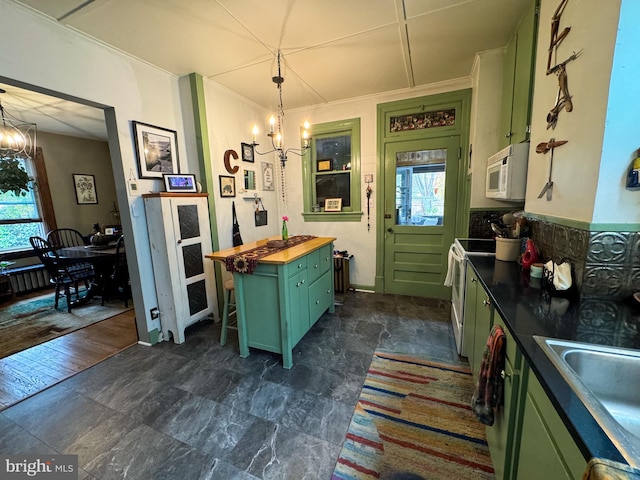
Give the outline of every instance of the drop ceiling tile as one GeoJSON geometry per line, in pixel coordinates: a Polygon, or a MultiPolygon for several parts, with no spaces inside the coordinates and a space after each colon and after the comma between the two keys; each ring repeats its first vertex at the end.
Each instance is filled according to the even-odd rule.
{"type": "Polygon", "coordinates": [[[281,46],[282,51],[291,52],[386,26],[397,22],[395,2],[391,0],[367,0],[365,4],[358,1],[330,0],[262,1],[248,0],[218,0],[229,12],[259,38],[274,50],[281,46]]]}
{"type": "Polygon", "coordinates": [[[112,0],[86,9],[64,21],[68,24],[104,42],[178,75],[187,74],[195,71],[206,76],[242,67],[269,57],[269,51],[223,9],[217,3],[205,0],[191,0],[187,2],[168,1],[147,2],[124,0],[112,0]]]}
{"type": "Polygon", "coordinates": [[[405,67],[398,28],[395,25],[360,35],[356,38],[349,38],[293,54],[287,56],[290,68],[327,101],[332,101],[409,87],[409,83],[405,67]]]}

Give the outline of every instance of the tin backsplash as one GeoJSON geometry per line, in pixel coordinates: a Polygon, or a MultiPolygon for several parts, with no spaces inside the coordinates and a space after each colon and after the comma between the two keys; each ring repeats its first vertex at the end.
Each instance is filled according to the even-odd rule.
{"type": "Polygon", "coordinates": [[[557,263],[566,258],[572,263],[574,276],[581,295],[619,300],[629,297],[635,292],[640,290],[640,232],[593,232],[543,221],[531,220],[532,237],[541,254],[543,259],[552,259],[557,263]]]}
{"type": "MultiPolygon", "coordinates": [[[[564,258],[571,262],[576,284],[582,296],[620,300],[628,298],[635,292],[640,292],[640,232],[592,232],[541,220],[529,219],[532,238],[545,261],[551,259],[559,264],[564,258]]],[[[507,211],[481,211],[477,210],[470,213],[469,234],[470,238],[493,238],[489,222],[507,211]]]]}

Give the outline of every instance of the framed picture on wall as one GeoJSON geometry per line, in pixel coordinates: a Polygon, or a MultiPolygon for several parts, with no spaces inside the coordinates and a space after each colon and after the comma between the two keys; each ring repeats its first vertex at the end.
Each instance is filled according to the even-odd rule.
{"type": "Polygon", "coordinates": [[[235,197],[236,195],[235,176],[229,176],[219,175],[220,189],[220,194],[222,198],[229,197],[235,197]]]}
{"type": "Polygon", "coordinates": [[[164,174],[175,174],[179,173],[179,165],[177,145],[177,135],[175,131],[135,121],[132,121],[138,167],[140,178],[147,179],[162,179],[164,174]]]}
{"type": "Polygon", "coordinates": [[[95,183],[95,176],[88,174],[73,174],[73,178],[77,203],[80,204],[98,204],[96,184],[95,183]]]}
{"type": "Polygon", "coordinates": [[[266,162],[262,162],[261,166],[262,168],[262,178],[263,190],[268,191],[275,191],[274,180],[274,170],[273,163],[266,162]]]}
{"type": "Polygon", "coordinates": [[[245,143],[241,143],[242,155],[242,160],[246,162],[250,162],[253,163],[254,161],[254,146],[251,144],[245,143]]]}

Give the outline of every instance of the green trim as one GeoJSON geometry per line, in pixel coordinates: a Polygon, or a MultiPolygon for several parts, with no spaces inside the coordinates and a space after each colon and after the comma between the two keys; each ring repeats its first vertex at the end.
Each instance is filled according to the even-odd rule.
{"type": "Polygon", "coordinates": [[[525,212],[525,216],[529,219],[547,222],[591,232],[604,232],[608,231],[617,232],[635,232],[640,231],[640,224],[636,223],[593,223],[581,221],[550,216],[551,215],[536,214],[525,212]]]}
{"type": "Polygon", "coordinates": [[[360,222],[364,212],[317,212],[308,213],[310,212],[303,212],[304,222],[360,222]]]}
{"type": "Polygon", "coordinates": [[[149,338],[149,343],[152,345],[156,344],[159,342],[160,334],[160,330],[156,328],[148,332],[149,338]]]}
{"type": "Polygon", "coordinates": [[[309,151],[302,158],[303,194],[303,215],[305,222],[336,221],[347,221],[356,222],[362,219],[361,204],[361,125],[360,118],[354,118],[311,125],[309,131],[312,139],[309,151]],[[312,212],[311,207],[315,200],[315,191],[313,187],[315,180],[317,154],[315,148],[315,139],[322,137],[334,136],[339,134],[351,136],[351,167],[350,174],[351,192],[351,205],[343,208],[343,212],[327,213],[328,214],[312,212]]]}
{"type": "MultiPolygon", "coordinates": [[[[203,79],[202,75],[193,72],[189,77],[191,92],[192,109],[194,120],[196,145],[202,186],[203,192],[209,192],[208,199],[212,245],[214,251],[219,250],[219,241],[217,227],[217,219],[214,195],[216,185],[214,183],[211,154],[211,149],[209,141],[208,124],[206,112],[206,102],[203,79]]],[[[221,268],[220,262],[214,262],[214,266],[216,281],[216,288],[219,314],[221,314],[224,301],[224,290],[222,281],[221,268]]]]}

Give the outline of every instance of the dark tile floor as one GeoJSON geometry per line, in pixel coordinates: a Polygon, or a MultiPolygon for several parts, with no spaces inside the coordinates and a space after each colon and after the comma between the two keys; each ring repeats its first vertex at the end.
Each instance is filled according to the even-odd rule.
{"type": "Polygon", "coordinates": [[[237,338],[231,330],[227,347],[219,346],[219,325],[204,321],[187,330],[186,342],[180,346],[166,341],[153,347],[135,346],[0,413],[0,453],[59,453],[79,455],[80,479],[191,479],[330,479],[374,350],[425,355],[448,362],[461,363],[454,347],[449,302],[410,297],[352,292],[338,296],[335,314],[325,314],[295,348],[293,369],[282,369],[280,356],[252,349],[247,360],[237,356],[237,338]]]}

